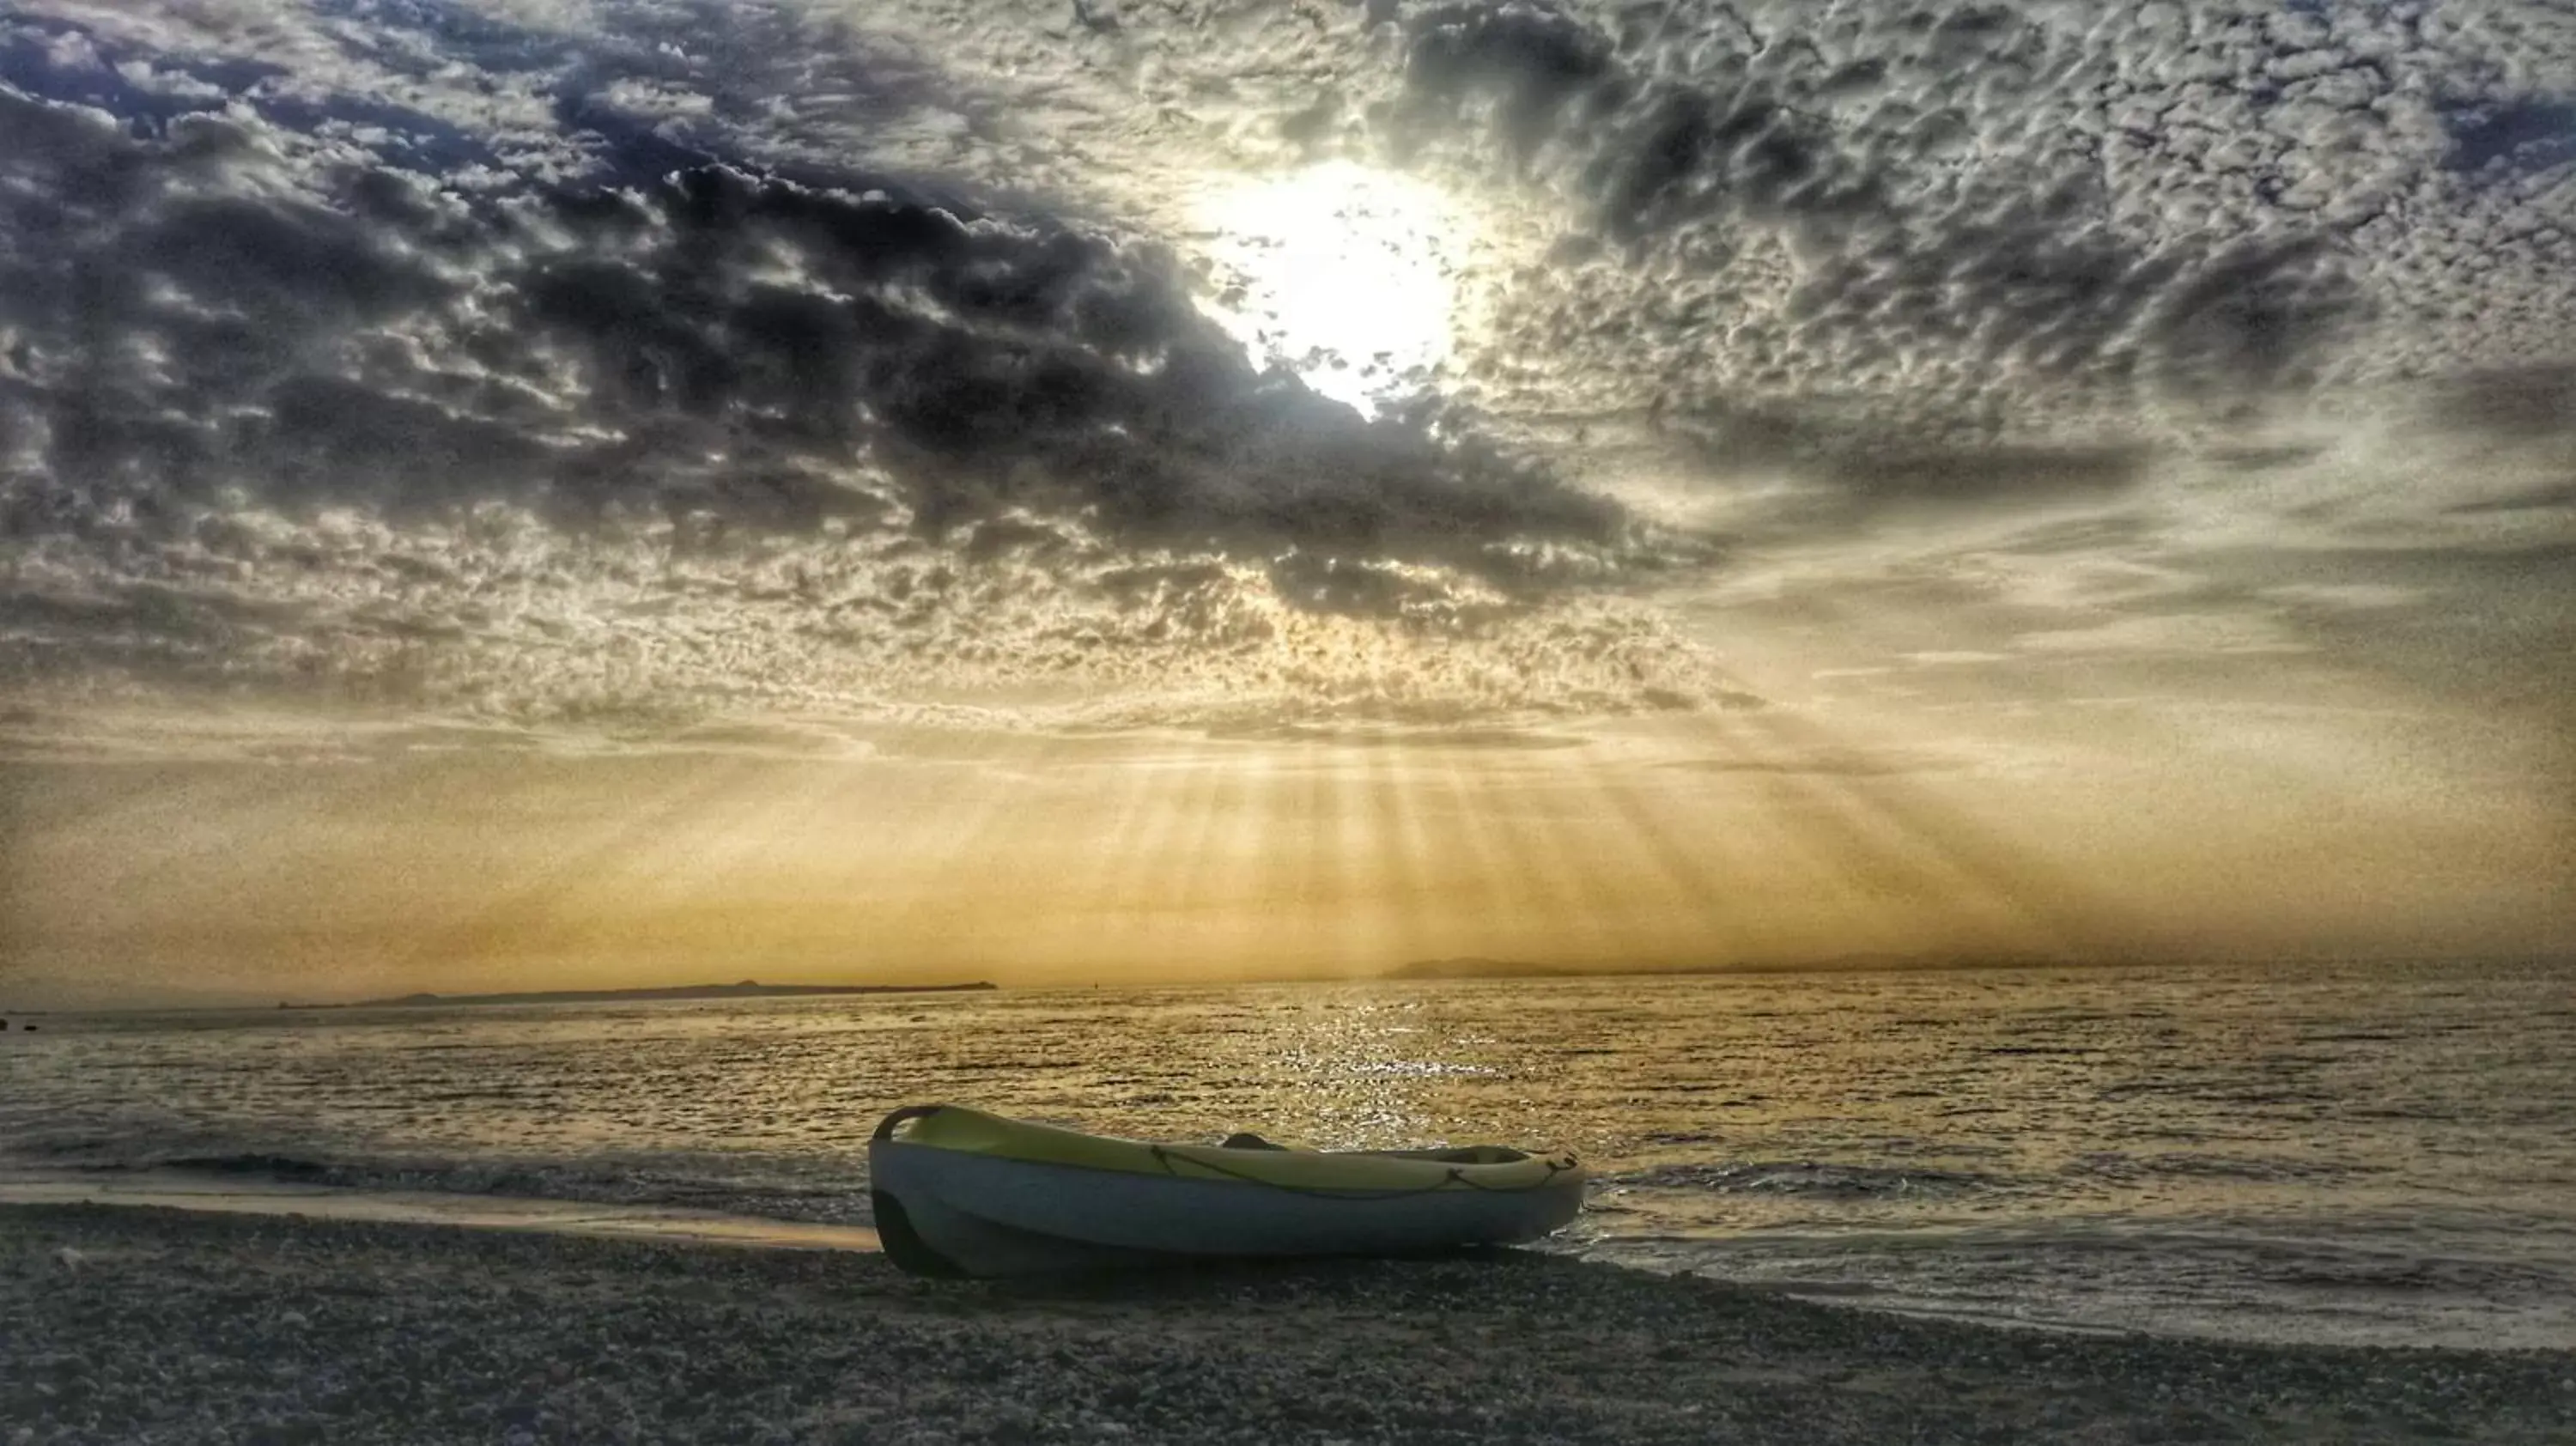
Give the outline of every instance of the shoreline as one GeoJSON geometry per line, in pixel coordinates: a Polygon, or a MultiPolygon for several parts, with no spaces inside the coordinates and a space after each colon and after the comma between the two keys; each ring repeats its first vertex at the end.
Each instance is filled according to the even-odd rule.
{"type": "Polygon", "coordinates": [[[0,1172],[0,1206],[90,1206],[520,1231],[540,1234],[654,1239],[784,1249],[820,1249],[875,1252],[883,1247],[873,1227],[790,1220],[696,1208],[420,1190],[378,1190],[168,1169],[126,1173],[0,1172]]]}
{"type": "Polygon", "coordinates": [[[914,1281],[872,1254],[373,1221],[53,1202],[0,1205],[0,1414],[33,1441],[529,1441],[606,1439],[692,1441],[1544,1442],[2233,1441],[2576,1440],[2576,1353],[2218,1344],[2147,1336],[2088,1337],[1916,1320],[1532,1252],[1409,1262],[1333,1262],[1048,1283],[914,1281]]]}

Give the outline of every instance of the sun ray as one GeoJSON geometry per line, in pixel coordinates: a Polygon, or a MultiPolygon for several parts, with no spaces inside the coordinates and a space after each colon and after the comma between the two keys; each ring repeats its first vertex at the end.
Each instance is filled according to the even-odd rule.
{"type": "MultiPolygon", "coordinates": [[[[1832,816],[1843,839],[1857,840],[1868,834],[1891,869],[1938,869],[1948,880],[1933,883],[1984,916],[1986,924],[2045,948],[2067,951],[2126,934],[2111,906],[2067,872],[1996,831],[1985,828],[1898,774],[1826,785],[1823,781],[1780,775],[1820,817],[1832,816]]],[[[1768,712],[1745,725],[1776,746],[1811,752],[1841,746],[1839,739],[1810,722],[1768,712]]]]}
{"type": "Polygon", "coordinates": [[[1442,773],[1454,831],[1454,846],[1463,848],[1471,859],[1477,886],[1478,953],[1515,953],[1517,943],[1555,915],[1541,900],[1544,883],[1507,820],[1510,803],[1496,803],[1494,793],[1501,781],[1490,771],[1480,770],[1472,777],[1466,762],[1471,757],[1453,744],[1441,749],[1442,773]]]}
{"type": "Polygon", "coordinates": [[[1556,790],[1564,796],[1564,817],[1548,835],[1565,860],[1569,878],[1566,891],[1595,923],[1613,959],[1630,967],[1654,957],[1670,933],[1655,926],[1650,905],[1659,877],[1653,870],[1621,866],[1623,859],[1633,859],[1634,839],[1600,836],[1610,774],[1617,764],[1590,756],[1575,756],[1554,771],[1561,777],[1556,790]]]}
{"type": "Polygon", "coordinates": [[[1317,753],[1328,745],[1307,745],[1296,762],[1295,813],[1298,845],[1293,898],[1313,937],[1321,940],[1322,956],[1313,961],[1337,972],[1349,966],[1351,869],[1340,832],[1341,787],[1336,762],[1317,753]]]}
{"type": "Polygon", "coordinates": [[[1364,750],[1367,829],[1375,863],[1370,873],[1386,882],[1377,906],[1387,955],[1405,961],[1438,953],[1431,942],[1443,920],[1428,880],[1428,853],[1413,801],[1416,740],[1402,735],[1364,750]]]}
{"type": "Polygon", "coordinates": [[[1094,951],[1120,953],[1117,942],[1133,925],[1136,900],[1132,890],[1143,842],[1157,826],[1154,807],[1160,782],[1153,768],[1136,766],[1130,758],[1084,769],[1075,785],[1082,823],[1048,842],[1065,874],[1065,920],[1092,933],[1094,951]]]}
{"type": "Polygon", "coordinates": [[[1676,837],[1666,811],[1671,789],[1657,790],[1652,803],[1630,770],[1604,766],[1590,770],[1598,796],[1617,823],[1609,843],[1629,860],[1632,875],[1659,881],[1676,917],[1685,921],[1679,930],[1665,930],[1665,953],[1677,947],[1682,962],[1707,963],[1730,959],[1744,942],[1741,901],[1729,901],[1726,885],[1729,873],[1720,861],[1731,861],[1731,842],[1718,830],[1703,826],[1687,848],[1676,837]]]}
{"type": "Polygon", "coordinates": [[[1181,864],[1177,840],[1199,824],[1218,763],[1198,744],[1161,745],[1173,751],[1125,765],[1145,772],[1148,787],[1143,807],[1145,821],[1117,874],[1113,897],[1126,922],[1117,936],[1124,950],[1138,962],[1171,957],[1191,922],[1181,910],[1174,881],[1181,864]]]}
{"type": "Polygon", "coordinates": [[[1178,918],[1189,921],[1202,948],[1214,920],[1241,910],[1241,884],[1248,826],[1253,822],[1255,786],[1252,765],[1235,745],[1202,740],[1209,752],[1189,807],[1192,825],[1183,857],[1175,863],[1174,908],[1178,918]]]}
{"type": "MultiPolygon", "coordinates": [[[[628,880],[642,855],[684,837],[711,804],[739,786],[748,766],[739,760],[723,760],[709,767],[671,770],[667,781],[649,788],[637,803],[602,818],[587,831],[560,847],[545,863],[507,881],[497,881],[481,891],[481,902],[420,933],[392,967],[404,975],[467,970],[503,962],[530,948],[566,944],[562,934],[572,915],[563,907],[570,898],[586,892],[614,896],[611,879],[622,872],[628,880]]],[[[576,766],[621,766],[612,762],[576,766]]]]}
{"type": "Polygon", "coordinates": [[[867,901],[868,944],[880,954],[941,932],[947,921],[975,911],[975,901],[996,875],[995,858],[1009,855],[1021,843],[1018,808],[1025,804],[1025,780],[1045,775],[1070,746],[1059,734],[1028,732],[984,736],[972,750],[922,766],[958,770],[960,782],[949,788],[912,790],[906,796],[916,813],[898,826],[912,842],[898,889],[886,876],[889,867],[882,853],[852,854],[833,882],[842,897],[867,901]]]}

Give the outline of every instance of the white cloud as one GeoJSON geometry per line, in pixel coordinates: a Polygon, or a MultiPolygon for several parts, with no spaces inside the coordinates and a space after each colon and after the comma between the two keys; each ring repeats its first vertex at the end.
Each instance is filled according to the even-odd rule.
{"type": "Polygon", "coordinates": [[[1923,12],[1890,3],[1263,7],[1197,17],[1041,3],[743,4],[723,16],[615,0],[416,6],[44,1],[9,22],[60,93],[23,97],[0,258],[31,278],[0,323],[0,461],[34,542],[12,566],[15,656],[53,685],[85,648],[120,679],[303,681],[513,719],[580,712],[916,707],[939,698],[1137,722],[1262,714],[1433,718],[1704,703],[1729,687],[1671,607],[1905,595],[1938,603],[1955,637],[1897,637],[1884,654],[1920,669],[1978,657],[2203,656],[2376,645],[2331,620],[2365,615],[2416,628],[2460,583],[2382,578],[2357,553],[2538,556],[2575,542],[2576,149],[2567,138],[2576,22],[2551,4],[2340,7],[2062,3],[1923,12]],[[1388,453],[1231,378],[1201,394],[1169,382],[1221,362],[1174,317],[1194,256],[1190,199],[1225,174],[1322,162],[1407,171],[1465,217],[1443,266],[1470,313],[1415,422],[1488,451],[1388,453]],[[916,193],[981,220],[938,287],[834,272],[814,246],[742,224],[724,187],[575,219],[557,187],[650,190],[668,170],[710,158],[916,193]],[[947,347],[863,353],[796,337],[813,300],[876,302],[947,347]],[[122,333],[80,339],[52,305],[75,255],[115,256],[135,283],[122,333]],[[1088,326],[1054,393],[1012,370],[1088,326]],[[622,503],[592,532],[547,507],[584,487],[622,503]],[[118,195],[73,184],[149,152],[118,195]],[[176,498],[235,529],[174,528],[176,498]]]}

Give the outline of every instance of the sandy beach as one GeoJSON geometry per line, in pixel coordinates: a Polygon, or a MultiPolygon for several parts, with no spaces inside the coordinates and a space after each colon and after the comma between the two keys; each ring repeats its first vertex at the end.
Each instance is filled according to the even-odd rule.
{"type": "Polygon", "coordinates": [[[2576,1438],[2576,1355],[2266,1347],[2009,1331],[1817,1306],[1709,1282],[1534,1255],[1248,1270],[1040,1285],[957,1284],[909,1280],[873,1254],[87,1205],[0,1206],[0,1442],[844,1441],[861,1442],[1900,1442],[2401,1441],[2562,1442],[2576,1438]]]}

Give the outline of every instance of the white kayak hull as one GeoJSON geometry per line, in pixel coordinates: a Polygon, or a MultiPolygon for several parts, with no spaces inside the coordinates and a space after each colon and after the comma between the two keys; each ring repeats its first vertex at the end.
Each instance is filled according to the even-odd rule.
{"type": "Polygon", "coordinates": [[[1415,1254],[1536,1239],[1572,1221],[1582,1208],[1583,1176],[1571,1167],[1532,1188],[1487,1189],[1448,1179],[1438,1187],[1391,1189],[1308,1188],[1262,1180],[1137,1172],[986,1154],[881,1138],[870,1145],[869,1160],[880,1235],[897,1263],[926,1273],[1001,1276],[1230,1258],[1415,1254]]]}

